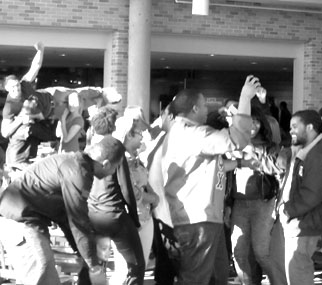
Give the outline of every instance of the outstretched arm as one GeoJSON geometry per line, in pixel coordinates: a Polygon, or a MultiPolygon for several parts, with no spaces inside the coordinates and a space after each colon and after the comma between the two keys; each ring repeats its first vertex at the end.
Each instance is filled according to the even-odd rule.
{"type": "Polygon", "coordinates": [[[29,82],[33,82],[37,76],[40,69],[42,65],[44,53],[44,46],[42,42],[39,42],[34,45],[34,46],[37,51],[36,55],[34,57],[30,68],[28,72],[23,76],[22,80],[29,82]]]}

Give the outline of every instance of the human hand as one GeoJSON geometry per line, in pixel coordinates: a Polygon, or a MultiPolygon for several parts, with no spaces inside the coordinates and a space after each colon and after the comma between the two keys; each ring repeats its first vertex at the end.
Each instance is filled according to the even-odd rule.
{"type": "Polygon", "coordinates": [[[260,103],[265,104],[266,102],[266,98],[267,92],[265,88],[261,87],[259,87],[256,93],[256,95],[258,98],[260,102],[260,103]]]}
{"type": "Polygon", "coordinates": [[[254,97],[261,86],[261,85],[258,78],[251,75],[247,76],[247,77],[241,92],[241,97],[247,97],[249,100],[253,98],[254,97]]]}
{"type": "Polygon", "coordinates": [[[41,42],[37,42],[34,46],[34,47],[37,51],[41,51],[44,50],[44,44],[41,42]]]}

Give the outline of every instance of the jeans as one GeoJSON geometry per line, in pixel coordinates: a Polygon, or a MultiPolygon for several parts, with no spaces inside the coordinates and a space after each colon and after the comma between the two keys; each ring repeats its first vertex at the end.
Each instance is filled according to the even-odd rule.
{"type": "Polygon", "coordinates": [[[261,284],[262,272],[263,270],[267,275],[272,285],[281,285],[273,283],[273,277],[272,266],[269,253],[271,234],[274,221],[272,214],[274,210],[275,203],[275,199],[273,199],[266,201],[258,199],[256,200],[239,200],[235,200],[232,212],[232,243],[235,265],[238,276],[242,284],[251,285],[256,285],[261,284]]]}
{"type": "MultiPolygon", "coordinates": [[[[126,285],[143,285],[144,280],[145,268],[145,264],[142,247],[139,235],[138,230],[135,226],[133,221],[130,216],[126,212],[117,219],[112,223],[106,219],[106,227],[105,232],[101,223],[99,229],[100,234],[108,236],[112,239],[116,247],[118,252],[122,255],[126,262],[128,271],[126,279],[126,285]],[[111,225],[113,229],[113,234],[111,234],[110,227],[111,225]],[[114,232],[116,228],[118,231],[114,232]],[[118,226],[115,225],[117,222],[118,226]]],[[[95,216],[91,212],[90,217],[94,227],[95,227],[95,216]]],[[[99,221],[104,217],[104,213],[100,217],[99,221]]]]}
{"type": "Polygon", "coordinates": [[[283,228],[280,222],[279,218],[277,218],[273,226],[273,227],[271,235],[270,254],[272,263],[273,277],[272,275],[273,280],[273,284],[286,285],[287,285],[286,275],[285,270],[285,245],[283,228]]]}
{"type": "Polygon", "coordinates": [[[17,277],[16,284],[33,285],[57,285],[61,284],[55,266],[55,261],[53,252],[51,248],[49,236],[44,234],[29,226],[17,222],[16,225],[13,225],[16,229],[11,228],[13,231],[17,229],[18,232],[22,234],[21,242],[12,244],[8,241],[3,243],[7,251],[17,277]]]}
{"type": "MultiPolygon", "coordinates": [[[[143,254],[145,262],[146,266],[147,265],[149,260],[149,256],[151,251],[153,235],[153,222],[152,217],[138,229],[139,231],[140,242],[142,246],[143,254]]],[[[115,265],[114,271],[115,271],[112,275],[110,282],[111,285],[115,284],[116,285],[120,284],[120,280],[121,281],[126,279],[127,271],[127,266],[128,268],[126,261],[122,255],[118,250],[114,241],[112,244],[114,255],[114,267],[115,265]]]]}
{"type": "Polygon", "coordinates": [[[289,285],[314,285],[314,263],[312,259],[313,254],[317,248],[317,244],[321,236],[302,236],[300,237],[285,237],[285,266],[287,279],[289,285]]]}
{"type": "Polygon", "coordinates": [[[180,260],[178,278],[178,285],[191,285],[195,284],[204,285],[212,284],[225,285],[228,281],[228,259],[224,233],[223,224],[205,222],[193,224],[174,226],[174,234],[179,244],[180,260]]]}

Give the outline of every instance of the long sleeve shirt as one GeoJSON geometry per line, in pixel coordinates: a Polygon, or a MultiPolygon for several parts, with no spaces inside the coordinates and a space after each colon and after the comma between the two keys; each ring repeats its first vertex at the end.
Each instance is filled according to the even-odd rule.
{"type": "Polygon", "coordinates": [[[168,201],[172,220],[174,226],[179,225],[206,222],[223,223],[223,203],[225,195],[225,182],[226,176],[221,155],[237,148],[242,149],[249,143],[250,139],[251,117],[244,115],[237,115],[233,117],[233,125],[228,129],[216,130],[210,127],[204,126],[199,126],[186,118],[180,117],[176,117],[175,121],[166,137],[162,147],[163,154],[162,161],[162,170],[164,181],[165,194],[168,201]]]}
{"type": "Polygon", "coordinates": [[[91,158],[84,153],[76,152],[78,153],[56,154],[43,159],[27,168],[22,176],[13,182],[1,193],[0,202],[0,213],[3,217],[27,224],[46,234],[48,233],[48,227],[52,221],[59,224],[67,222],[80,253],[85,260],[90,265],[95,265],[97,261],[94,237],[88,214],[87,199],[92,185],[93,177],[93,162],[91,158]]]}

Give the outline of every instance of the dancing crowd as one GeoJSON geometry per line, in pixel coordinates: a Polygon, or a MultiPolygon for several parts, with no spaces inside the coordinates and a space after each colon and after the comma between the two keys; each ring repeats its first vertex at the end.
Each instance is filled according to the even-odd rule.
{"type": "Polygon", "coordinates": [[[9,140],[1,166],[8,177],[2,184],[0,196],[0,223],[1,227],[0,240],[9,256],[16,275],[16,284],[35,285],[61,285],[50,240],[50,227],[54,224],[61,229],[71,248],[84,260],[77,284],[143,284],[145,271],[152,251],[155,258],[154,276],[155,284],[170,285],[208,284],[227,285],[231,267],[235,271],[238,284],[255,285],[261,284],[264,274],[272,285],[314,285],[314,264],[312,257],[318,246],[322,231],[322,117],[316,110],[300,110],[291,114],[284,100],[276,107],[273,96],[269,98],[258,77],[250,75],[246,78],[237,101],[228,98],[217,111],[208,112],[207,101],[202,92],[186,89],[179,91],[152,124],[148,123],[140,106],[127,106],[120,117],[113,104],[120,102],[121,97],[113,88],[85,87],[79,88],[51,87],[40,90],[34,89],[33,83],[41,67],[44,54],[44,45],[37,42],[35,56],[28,72],[19,80],[14,74],[4,78],[4,88],[8,93],[2,113],[1,135],[9,140]],[[57,142],[54,154],[39,158],[39,145],[43,142],[57,142]],[[111,250],[114,254],[114,273],[107,279],[104,264],[109,261],[111,250]],[[80,144],[80,136],[87,136],[85,145],[80,144]],[[84,119],[84,110],[90,115],[84,119]]]}

